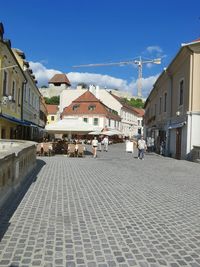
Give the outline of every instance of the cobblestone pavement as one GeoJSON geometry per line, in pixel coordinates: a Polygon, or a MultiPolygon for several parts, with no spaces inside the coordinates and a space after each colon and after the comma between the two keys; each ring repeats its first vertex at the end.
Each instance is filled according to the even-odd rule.
{"type": "Polygon", "coordinates": [[[19,194],[1,215],[0,234],[2,238],[0,244],[0,266],[26,267],[24,266],[67,267],[124,267],[131,266],[148,267],[169,266],[173,267],[184,266],[200,267],[200,164],[166,158],[151,154],[147,154],[144,161],[138,159],[132,153],[125,153],[125,144],[111,145],[108,152],[98,152],[98,158],[94,159],[90,156],[83,158],[69,158],[65,156],[43,157],[38,158],[38,171],[32,174],[33,182],[19,194]]]}

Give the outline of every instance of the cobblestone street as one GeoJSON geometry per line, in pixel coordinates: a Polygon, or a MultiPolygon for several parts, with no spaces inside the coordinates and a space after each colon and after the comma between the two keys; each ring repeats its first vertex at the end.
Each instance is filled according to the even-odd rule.
{"type": "Polygon", "coordinates": [[[83,158],[70,158],[60,155],[49,157],[39,157],[37,169],[32,175],[32,181],[13,201],[0,215],[0,266],[27,267],[34,266],[51,267],[126,267],[130,266],[149,267],[169,266],[174,267],[183,266],[200,267],[200,164],[168,158],[153,154],[146,154],[144,161],[137,159],[136,154],[125,153],[125,144],[110,145],[108,152],[98,152],[98,156],[95,160],[89,155],[83,158]]]}

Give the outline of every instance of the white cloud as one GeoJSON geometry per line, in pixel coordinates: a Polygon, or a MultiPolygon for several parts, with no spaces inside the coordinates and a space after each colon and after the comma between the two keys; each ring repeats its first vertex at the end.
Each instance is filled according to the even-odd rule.
{"type": "MultiPolygon", "coordinates": [[[[133,79],[130,83],[126,80],[118,78],[112,77],[112,76],[93,73],[89,73],[71,72],[66,74],[69,80],[72,85],[72,87],[77,87],[75,86],[79,83],[85,83],[89,85],[91,84],[98,85],[102,88],[117,89],[131,92],[133,95],[137,95],[137,80],[133,79]]],[[[30,62],[30,66],[35,76],[38,81],[38,86],[47,85],[49,80],[56,74],[61,72],[57,70],[51,69],[47,69],[45,66],[38,62],[30,62]]],[[[142,96],[147,97],[150,91],[158,76],[159,75],[154,75],[156,76],[151,76],[146,78],[142,78],[142,96]]]]}
{"type": "Polygon", "coordinates": [[[71,72],[67,74],[67,75],[72,85],[76,86],[79,83],[83,82],[89,85],[90,84],[98,85],[103,88],[105,87],[107,88],[111,88],[116,89],[123,88],[123,90],[128,90],[128,86],[127,81],[122,79],[113,77],[108,75],[97,74],[93,73],[87,73],[71,72]]]}
{"type": "Polygon", "coordinates": [[[58,73],[62,73],[60,71],[52,69],[48,69],[42,64],[38,62],[29,62],[30,66],[31,70],[32,69],[35,76],[38,82],[38,86],[47,85],[49,80],[56,74],[58,73]]]}
{"type": "Polygon", "coordinates": [[[161,47],[154,45],[156,46],[149,46],[145,49],[150,53],[155,53],[153,52],[162,53],[163,52],[162,48],[159,48],[161,47]]]}

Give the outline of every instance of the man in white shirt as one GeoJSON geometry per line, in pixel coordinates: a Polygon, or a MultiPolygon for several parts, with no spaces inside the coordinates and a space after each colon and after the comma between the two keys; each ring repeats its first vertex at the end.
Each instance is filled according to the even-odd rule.
{"type": "Polygon", "coordinates": [[[103,140],[104,147],[104,151],[106,151],[107,153],[108,149],[108,145],[109,143],[108,136],[105,136],[103,140]]]}
{"type": "Polygon", "coordinates": [[[147,147],[146,145],[146,141],[142,138],[144,137],[142,135],[141,137],[138,141],[138,159],[140,159],[144,160],[144,153],[147,147]]]}
{"type": "Polygon", "coordinates": [[[92,139],[92,143],[93,157],[96,158],[97,157],[97,153],[98,141],[96,137],[94,137],[93,141],[92,139]]]}

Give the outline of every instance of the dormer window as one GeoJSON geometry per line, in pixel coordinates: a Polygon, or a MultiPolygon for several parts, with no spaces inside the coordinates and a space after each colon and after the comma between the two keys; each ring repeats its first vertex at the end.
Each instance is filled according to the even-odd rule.
{"type": "Polygon", "coordinates": [[[74,111],[78,110],[79,106],[80,105],[74,105],[73,108],[74,111]]]}
{"type": "Polygon", "coordinates": [[[91,111],[95,110],[96,106],[94,105],[89,105],[88,108],[89,111],[91,111]]]}

